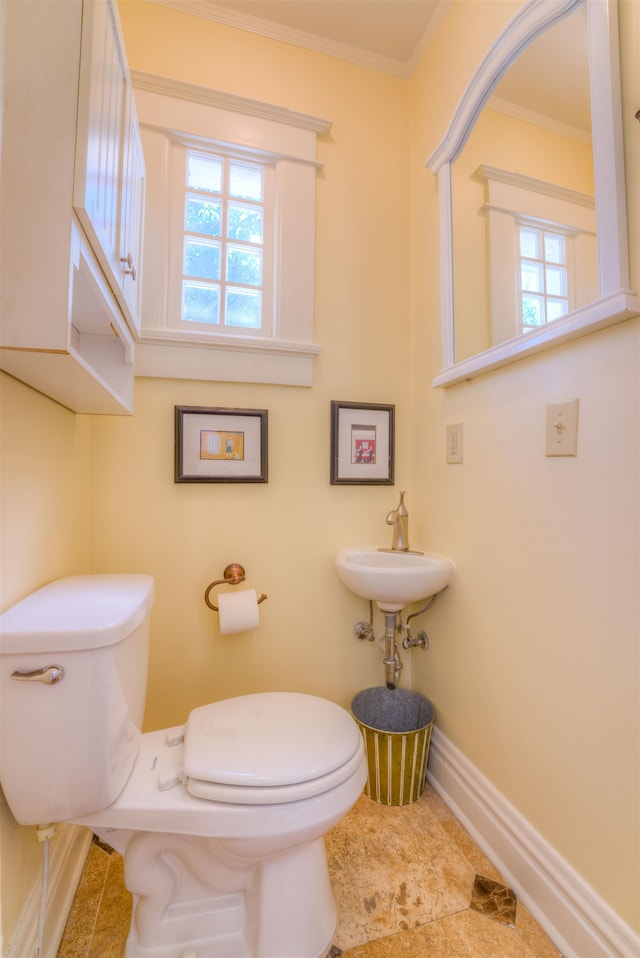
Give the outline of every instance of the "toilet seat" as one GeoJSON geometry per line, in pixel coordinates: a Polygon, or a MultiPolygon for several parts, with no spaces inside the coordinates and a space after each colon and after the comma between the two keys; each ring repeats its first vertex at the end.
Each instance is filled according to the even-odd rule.
{"type": "Polygon", "coordinates": [[[196,797],[212,801],[236,804],[274,804],[291,802],[319,794],[337,786],[354,773],[362,759],[361,735],[350,715],[336,704],[314,696],[297,693],[258,693],[225,700],[200,707],[190,712],[185,729],[183,771],[188,791],[196,797]]]}

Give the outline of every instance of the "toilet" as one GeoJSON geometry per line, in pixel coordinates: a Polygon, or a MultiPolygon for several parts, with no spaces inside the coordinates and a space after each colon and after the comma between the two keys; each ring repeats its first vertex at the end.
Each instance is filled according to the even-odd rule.
{"type": "Polygon", "coordinates": [[[335,928],[336,910],[330,886],[323,835],[357,802],[368,776],[361,734],[349,713],[332,702],[306,694],[279,692],[248,694],[193,709],[183,726],[142,734],[153,579],[144,575],[88,575],[63,578],[26,597],[0,616],[0,782],[15,819],[26,826],[63,822],[83,824],[125,856],[125,884],[133,896],[133,915],[124,955],[130,958],[321,958],[329,952],[335,928]]]}

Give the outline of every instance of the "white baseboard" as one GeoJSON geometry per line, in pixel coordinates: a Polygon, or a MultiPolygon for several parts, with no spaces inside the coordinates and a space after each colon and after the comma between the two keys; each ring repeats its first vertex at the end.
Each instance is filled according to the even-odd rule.
{"type": "MultiPolygon", "coordinates": [[[[525,906],[566,958],[637,958],[640,954],[640,937],[623,921],[435,726],[432,733],[427,778],[499,870],[525,906]]],[[[49,867],[49,889],[43,958],[56,955],[92,838],[91,832],[79,826],[62,825],[52,849],[49,867]]],[[[8,958],[24,958],[35,954],[41,886],[39,878],[29,897],[6,954],[8,958]]]]}
{"type": "Polygon", "coordinates": [[[433,731],[427,775],[428,780],[498,869],[528,910],[566,958],[637,958],[640,954],[640,937],[620,918],[523,817],[436,727],[433,731]]]}
{"type": "MultiPolygon", "coordinates": [[[[42,958],[51,958],[56,955],[92,840],[92,832],[81,826],[65,824],[58,826],[57,836],[50,849],[47,905],[43,941],[42,958]]],[[[37,880],[30,893],[6,953],[7,958],[26,958],[36,953],[41,895],[41,875],[37,880]]]]}

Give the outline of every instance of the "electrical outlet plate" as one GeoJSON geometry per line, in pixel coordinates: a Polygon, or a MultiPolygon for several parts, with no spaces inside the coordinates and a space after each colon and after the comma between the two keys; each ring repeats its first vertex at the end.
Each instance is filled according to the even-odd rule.
{"type": "Polygon", "coordinates": [[[450,464],[457,464],[463,462],[463,423],[447,424],[446,431],[446,461],[450,464]]]}
{"type": "Polygon", "coordinates": [[[547,404],[546,417],[546,457],[577,456],[578,398],[559,402],[547,404]]]}

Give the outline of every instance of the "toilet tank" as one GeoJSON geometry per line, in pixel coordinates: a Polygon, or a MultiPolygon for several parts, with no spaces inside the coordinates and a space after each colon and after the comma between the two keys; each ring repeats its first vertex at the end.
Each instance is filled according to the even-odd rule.
{"type": "Polygon", "coordinates": [[[60,579],[31,594],[0,615],[0,783],[15,819],[22,824],[43,824],[75,818],[108,807],[122,790],[132,769],[140,743],[147,680],[150,612],[153,601],[153,578],[145,575],[84,575],[60,579]]]}

